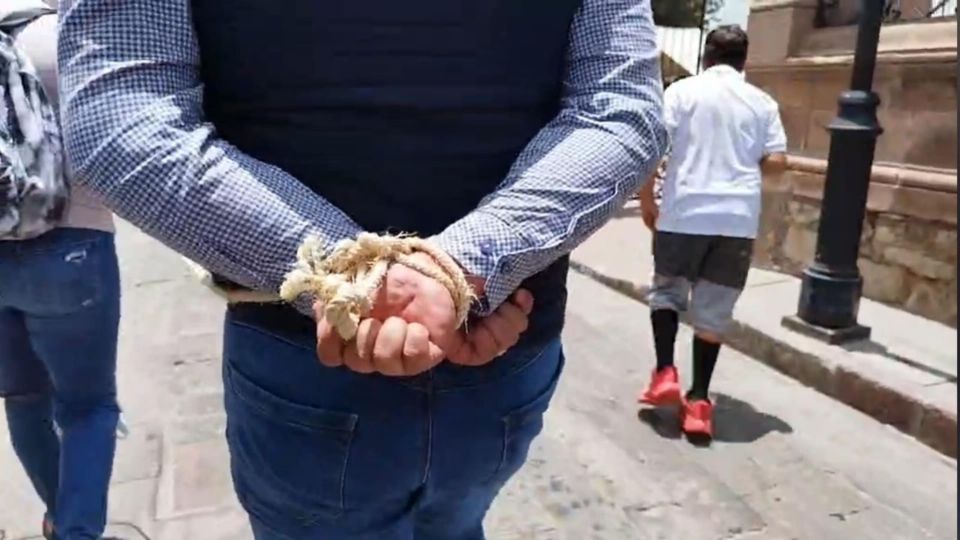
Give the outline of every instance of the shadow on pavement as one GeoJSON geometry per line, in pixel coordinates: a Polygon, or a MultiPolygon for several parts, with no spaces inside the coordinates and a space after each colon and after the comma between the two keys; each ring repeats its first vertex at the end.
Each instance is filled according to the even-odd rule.
{"type": "MultiPolygon", "coordinates": [[[[751,404],[722,393],[713,395],[714,408],[714,441],[729,443],[748,443],[753,442],[772,432],[788,434],[793,432],[792,427],[780,418],[757,410],[751,404]]],[[[668,439],[680,439],[682,435],[680,428],[679,407],[655,409],[644,408],[639,410],[638,418],[662,437],[668,439]]],[[[695,446],[706,446],[709,442],[701,440],[690,440],[695,446]]]]}
{"type": "Polygon", "coordinates": [[[640,421],[652,428],[657,434],[666,439],[679,439],[683,436],[680,429],[679,408],[675,407],[668,408],[643,408],[638,411],[638,417],[640,421]]]}

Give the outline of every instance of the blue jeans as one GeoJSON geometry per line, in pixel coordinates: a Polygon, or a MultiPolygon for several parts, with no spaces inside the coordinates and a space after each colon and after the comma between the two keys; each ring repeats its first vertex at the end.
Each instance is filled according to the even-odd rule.
{"type": "Polygon", "coordinates": [[[250,516],[256,540],[483,540],[483,516],[500,489],[525,461],[530,444],[542,428],[543,419],[564,363],[559,337],[519,347],[484,368],[467,368],[445,363],[419,377],[391,378],[323,367],[315,358],[315,341],[301,333],[282,336],[238,320],[229,312],[225,323],[224,380],[232,474],[238,498],[250,516]]]}
{"type": "Polygon", "coordinates": [[[4,398],[6,416],[13,447],[32,483],[47,508],[47,518],[53,522],[59,540],[99,539],[105,527],[108,489],[114,455],[118,414],[115,371],[120,304],[119,273],[113,234],[85,229],[56,229],[33,240],[0,242],[0,397],[4,398]]]}

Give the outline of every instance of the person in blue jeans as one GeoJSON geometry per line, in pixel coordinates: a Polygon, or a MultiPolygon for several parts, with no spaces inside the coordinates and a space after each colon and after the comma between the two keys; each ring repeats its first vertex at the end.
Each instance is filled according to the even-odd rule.
{"type": "Polygon", "coordinates": [[[542,422],[562,369],[568,253],[608,220],[653,171],[666,147],[656,35],[649,0],[328,0],[241,0],[64,0],[59,42],[65,146],[77,182],[98,192],[112,210],[216,276],[212,281],[265,300],[229,303],[224,328],[224,378],[227,432],[234,486],[258,540],[481,540],[486,509],[522,464],[542,422]],[[394,263],[347,340],[309,299],[270,303],[296,262],[300,245],[317,238],[324,256],[340,241],[387,232],[410,232],[434,247],[409,256],[422,270],[394,263]],[[457,264],[478,298],[464,327],[459,303],[433,274],[457,264]]]}
{"type": "Polygon", "coordinates": [[[115,374],[119,315],[119,273],[112,234],[98,230],[61,227],[30,241],[0,243],[0,394],[4,399],[6,418],[13,448],[47,509],[45,529],[49,539],[99,539],[106,522],[107,495],[114,455],[118,414],[115,374]]]}
{"type": "MultiPolygon", "coordinates": [[[[69,204],[57,227],[33,238],[0,240],[0,390],[13,449],[46,508],[42,527],[45,538],[62,540],[99,539],[104,531],[119,412],[115,377],[120,306],[120,281],[111,214],[81,187],[71,190],[69,204]]],[[[0,31],[14,38],[12,43],[30,59],[48,98],[55,103],[57,94],[55,40],[56,10],[40,1],[21,0],[0,6],[0,31]]]]}

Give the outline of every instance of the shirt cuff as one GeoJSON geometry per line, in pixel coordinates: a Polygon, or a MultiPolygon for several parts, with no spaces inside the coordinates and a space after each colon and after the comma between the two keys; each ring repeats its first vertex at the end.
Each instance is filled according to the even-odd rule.
{"type": "Polygon", "coordinates": [[[524,251],[528,248],[528,242],[507,223],[495,215],[477,209],[464,218],[456,222],[431,240],[459,263],[467,274],[485,279],[485,291],[473,311],[480,315],[487,315],[491,313],[515,291],[524,278],[522,271],[514,261],[514,255],[524,251]]]}
{"type": "Polygon", "coordinates": [[[765,146],[764,150],[766,154],[783,153],[787,151],[786,143],[772,143],[765,146]]]}

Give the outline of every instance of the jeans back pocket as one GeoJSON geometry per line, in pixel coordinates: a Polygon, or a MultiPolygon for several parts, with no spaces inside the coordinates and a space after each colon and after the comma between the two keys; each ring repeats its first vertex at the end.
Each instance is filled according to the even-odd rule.
{"type": "Polygon", "coordinates": [[[278,530],[305,527],[322,519],[334,519],[343,513],[346,471],[351,445],[358,420],[355,414],[325,410],[292,402],[267,391],[225,363],[225,388],[228,419],[227,435],[232,461],[231,465],[238,497],[248,512],[278,530]]]}
{"type": "MultiPolygon", "coordinates": [[[[22,255],[21,268],[23,283],[21,309],[38,316],[57,316],[70,314],[96,306],[105,300],[105,293],[109,285],[108,280],[119,281],[117,265],[111,235],[90,230],[85,239],[67,237],[40,245],[34,250],[25,250],[22,255]]],[[[113,284],[113,290],[118,290],[118,285],[113,284]]]]}

